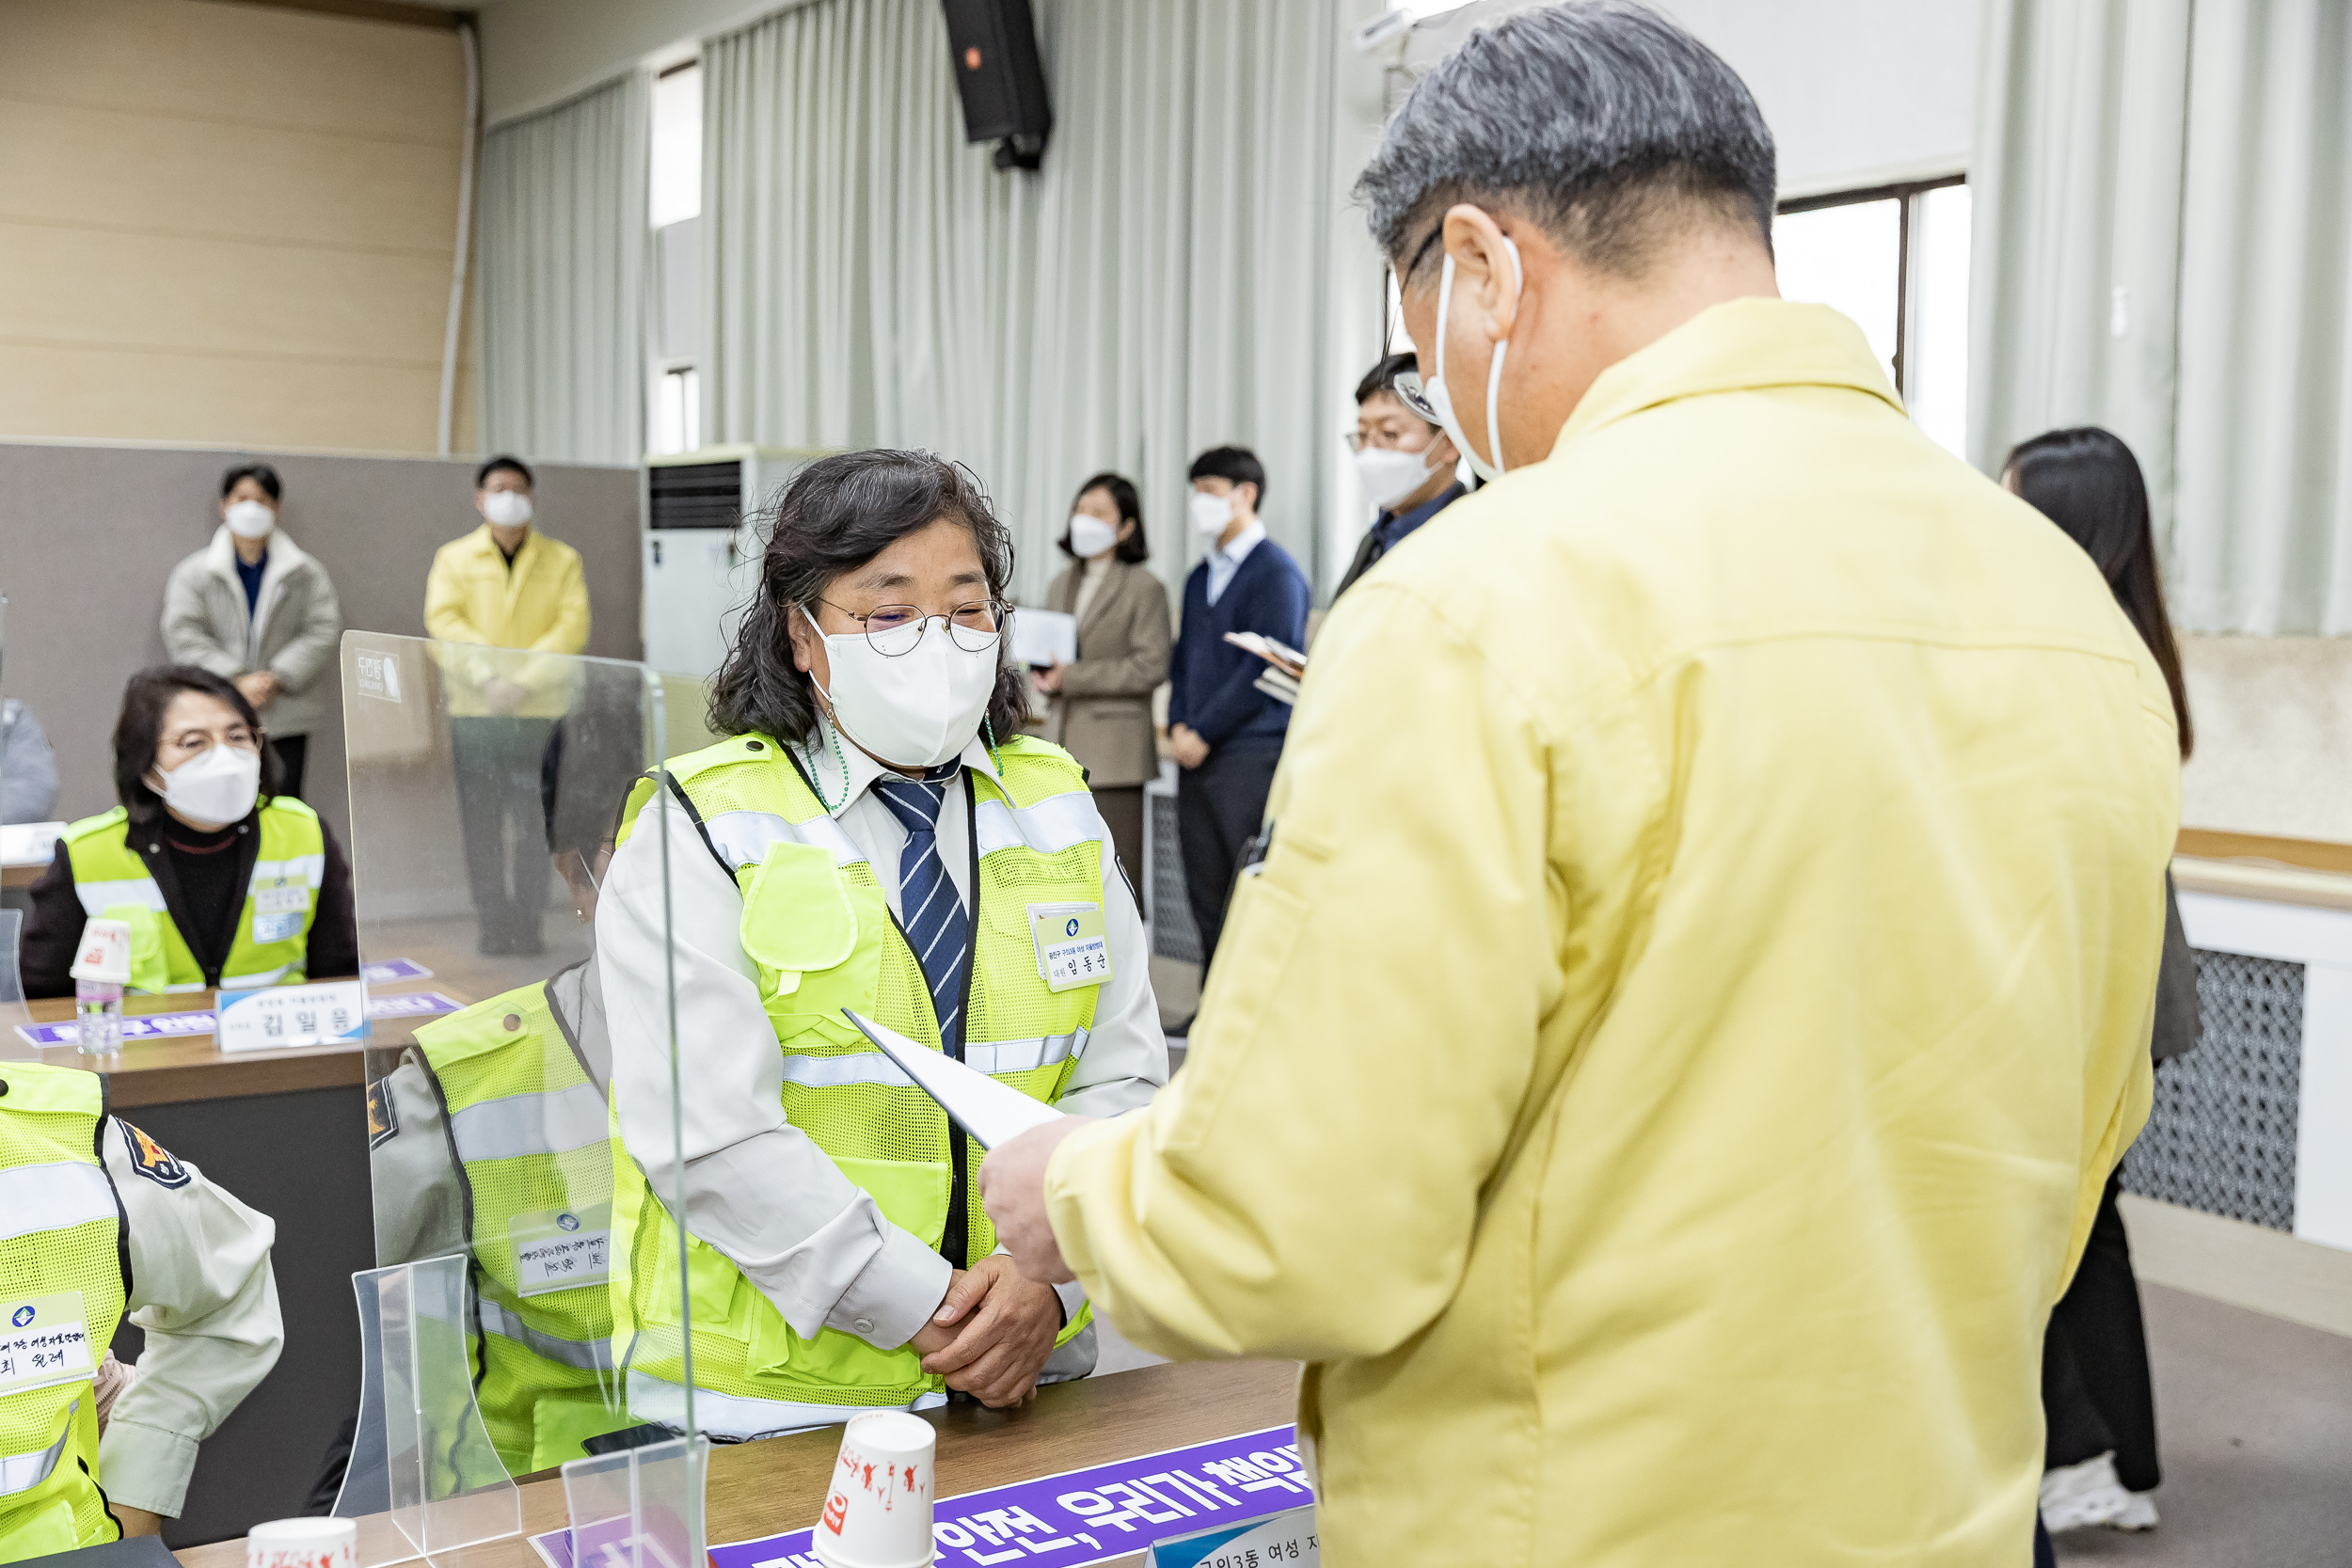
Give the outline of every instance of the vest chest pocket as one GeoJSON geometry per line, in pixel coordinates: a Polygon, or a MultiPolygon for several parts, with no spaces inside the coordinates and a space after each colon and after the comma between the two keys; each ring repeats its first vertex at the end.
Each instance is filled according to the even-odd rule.
{"type": "Polygon", "coordinates": [[[832,851],[815,845],[782,843],[771,846],[746,890],[739,934],[745,953],[765,970],[777,973],[770,994],[782,995],[798,990],[803,974],[832,969],[847,961],[858,946],[858,919],[832,851]]]}

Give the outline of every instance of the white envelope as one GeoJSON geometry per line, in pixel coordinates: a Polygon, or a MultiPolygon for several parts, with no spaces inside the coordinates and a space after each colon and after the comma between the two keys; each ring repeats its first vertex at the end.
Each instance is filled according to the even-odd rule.
{"type": "Polygon", "coordinates": [[[1033,1128],[1059,1119],[1062,1115],[1052,1107],[945,1054],[846,1008],[845,1016],[947,1113],[951,1118],[987,1150],[1033,1128]]]}

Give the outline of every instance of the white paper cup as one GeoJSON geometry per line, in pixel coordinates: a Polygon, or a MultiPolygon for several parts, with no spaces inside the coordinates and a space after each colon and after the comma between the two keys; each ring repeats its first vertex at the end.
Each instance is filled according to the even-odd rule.
{"type": "Polygon", "coordinates": [[[120,984],[129,982],[131,936],[129,922],[92,917],[87,921],[82,940],[70,973],[73,979],[120,984]]]}
{"type": "Polygon", "coordinates": [[[854,1418],[847,1424],[824,1511],[814,1531],[813,1550],[827,1568],[922,1568],[935,1560],[932,1528],[934,1428],[917,1417],[899,1411],[878,1411],[854,1418]]]}
{"type": "Polygon", "coordinates": [[[357,1526],[353,1519],[308,1517],[261,1523],[253,1527],[246,1537],[246,1568],[355,1568],[357,1526]]]}

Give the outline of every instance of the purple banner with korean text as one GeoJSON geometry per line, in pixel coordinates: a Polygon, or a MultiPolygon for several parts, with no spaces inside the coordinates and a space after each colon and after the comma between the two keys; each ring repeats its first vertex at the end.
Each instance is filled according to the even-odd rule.
{"type": "MultiPolygon", "coordinates": [[[[121,1021],[124,1043],[139,1040],[214,1034],[217,1020],[212,1008],[183,1012],[143,1015],[125,1014],[121,1021]]],[[[464,1005],[439,992],[371,997],[368,1009],[371,1020],[439,1016],[459,1011],[464,1005]]],[[[71,1046],[78,1039],[78,1025],[68,1022],[17,1026],[16,1034],[34,1047],[71,1046]]]]}
{"type": "MultiPolygon", "coordinates": [[[[1286,1425],[944,1499],[935,1504],[933,1532],[939,1568],[980,1568],[1041,1560],[1055,1568],[1077,1568],[1141,1553],[1153,1543],[1224,1523],[1237,1524],[1312,1501],[1292,1426],[1286,1425]]],[[[709,1548],[710,1568],[823,1568],[812,1551],[813,1528],[709,1548]]],[[[576,1568],[567,1529],[530,1538],[548,1568],[576,1568]]]]}
{"type": "Polygon", "coordinates": [[[403,957],[361,965],[360,977],[372,986],[390,984],[404,980],[434,977],[434,971],[403,957]]]}

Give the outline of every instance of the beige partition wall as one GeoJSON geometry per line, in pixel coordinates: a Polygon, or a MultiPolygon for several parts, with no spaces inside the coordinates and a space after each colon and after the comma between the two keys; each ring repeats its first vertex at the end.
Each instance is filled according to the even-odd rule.
{"type": "MultiPolygon", "coordinates": [[[[245,452],[0,442],[0,590],[9,600],[0,688],[32,705],[56,745],[60,781],[57,815],[70,820],[112,807],[110,736],[124,682],[133,672],[163,659],[160,620],[166,578],[177,561],[206,545],[216,526],[217,478],[245,452]]],[[[481,522],[471,506],[474,461],[271,454],[250,454],[278,467],[285,485],[281,528],[325,566],[336,585],[347,627],[421,636],[426,573],[436,547],[481,522]]],[[[639,475],[634,469],[547,465],[537,467],[539,527],[580,550],[592,606],[591,655],[635,658],[640,648],[639,475]]],[[[341,837],[348,836],[343,736],[339,702],[332,721],[311,737],[306,793],[341,837]]],[[[321,678],[332,697],[340,665],[332,662],[321,678]]]]}
{"type": "MultiPolygon", "coordinates": [[[[461,42],[455,29],[208,0],[0,0],[0,434],[408,452],[437,451],[439,384],[456,228],[466,88],[461,42]]],[[[453,448],[472,449],[471,372],[462,334],[453,448]]]]}

